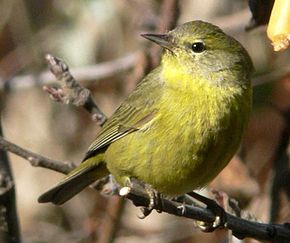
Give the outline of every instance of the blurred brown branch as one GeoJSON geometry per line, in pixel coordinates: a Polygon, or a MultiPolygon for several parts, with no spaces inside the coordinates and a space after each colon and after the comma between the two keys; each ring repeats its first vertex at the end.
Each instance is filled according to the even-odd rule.
{"type": "MultiPolygon", "coordinates": [[[[156,23],[155,32],[160,33],[164,33],[172,29],[176,26],[179,15],[179,2],[175,0],[169,0],[165,1],[161,1],[160,8],[158,15],[158,22],[156,23]]],[[[144,73],[147,73],[159,64],[160,59],[160,55],[158,54],[160,51],[160,46],[153,44],[148,51],[143,53],[146,55],[146,59],[145,63],[142,63],[144,71],[144,73]]]]}
{"type": "MultiPolygon", "coordinates": [[[[95,81],[101,79],[111,77],[123,71],[126,71],[134,66],[139,56],[139,52],[135,52],[114,60],[107,62],[100,63],[95,65],[72,69],[71,72],[76,79],[79,80],[95,81]]],[[[6,81],[0,77],[0,90],[4,90],[5,86],[12,89],[18,89],[32,87],[36,85],[44,85],[54,83],[55,79],[49,71],[45,71],[37,75],[27,75],[17,76],[6,81]]]]}
{"type": "MultiPolygon", "coordinates": [[[[134,67],[140,56],[140,52],[136,52],[120,58],[108,62],[100,63],[95,65],[77,68],[72,68],[71,71],[76,80],[85,80],[91,82],[96,82],[101,79],[111,77],[121,72],[129,69],[134,67]]],[[[49,85],[55,82],[55,78],[50,74],[52,73],[48,71],[44,71],[38,75],[24,75],[16,76],[6,81],[0,77],[0,91],[6,88],[14,90],[17,89],[23,89],[31,87],[38,85],[49,85]]],[[[278,70],[273,70],[267,73],[260,75],[254,77],[252,81],[254,86],[258,86],[278,79],[282,77],[290,71],[290,65],[280,66],[278,70]]]]}
{"type": "Polygon", "coordinates": [[[107,213],[103,222],[102,231],[102,232],[98,240],[98,242],[105,243],[112,243],[116,237],[118,230],[120,226],[121,217],[124,211],[126,202],[124,198],[123,197],[119,197],[113,196],[115,197],[110,197],[107,207],[107,213]]]}
{"type": "Polygon", "coordinates": [[[283,116],[285,123],[284,128],[281,133],[279,143],[275,153],[273,164],[273,171],[274,175],[272,184],[271,193],[271,203],[270,222],[277,222],[280,209],[281,211],[281,195],[284,191],[289,202],[290,200],[290,187],[289,189],[290,180],[289,157],[287,150],[289,144],[290,132],[290,108],[286,111],[280,111],[276,108],[283,116]]]}
{"type": "Polygon", "coordinates": [[[290,65],[287,65],[279,67],[279,69],[275,69],[264,74],[259,75],[255,76],[252,80],[252,85],[255,86],[263,85],[263,84],[276,81],[280,79],[286,75],[290,72],[290,65]]]}
{"type": "Polygon", "coordinates": [[[243,9],[234,13],[232,13],[228,15],[217,17],[211,22],[213,22],[218,26],[220,26],[224,31],[234,33],[240,32],[245,30],[246,20],[250,20],[251,16],[250,12],[248,8],[244,8],[246,9],[243,9]]]}
{"type": "MultiPolygon", "coordinates": [[[[16,204],[16,198],[15,185],[10,165],[10,162],[7,154],[7,150],[3,149],[2,150],[0,146],[0,242],[11,242],[16,243],[21,242],[20,230],[19,227],[17,211],[16,204]]],[[[0,136],[3,136],[2,125],[0,118],[0,136]]],[[[2,111],[2,106],[0,103],[0,116],[2,111]]],[[[1,98],[0,100],[2,103],[3,101],[1,98]]]]}

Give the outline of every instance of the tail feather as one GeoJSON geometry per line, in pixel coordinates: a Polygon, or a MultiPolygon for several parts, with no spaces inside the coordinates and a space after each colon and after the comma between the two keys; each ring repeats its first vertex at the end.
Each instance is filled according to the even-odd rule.
{"type": "Polygon", "coordinates": [[[38,203],[44,203],[51,202],[57,205],[61,205],[74,196],[86,187],[93,183],[95,181],[107,175],[108,172],[104,163],[100,163],[97,165],[85,166],[82,164],[74,170],[62,181],[57,185],[43,194],[38,198],[38,203]]]}

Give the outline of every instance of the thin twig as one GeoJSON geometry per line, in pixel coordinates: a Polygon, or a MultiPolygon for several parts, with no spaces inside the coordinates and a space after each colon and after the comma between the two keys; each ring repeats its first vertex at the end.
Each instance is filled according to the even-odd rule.
{"type": "Polygon", "coordinates": [[[93,120],[97,121],[99,125],[103,125],[107,119],[106,115],[101,111],[94,101],[92,96],[90,90],[87,89],[80,85],[70,72],[69,68],[66,63],[59,59],[47,53],[46,58],[50,70],[57,79],[61,84],[61,88],[55,88],[44,86],[44,90],[48,92],[53,100],[67,104],[72,104],[78,107],[80,106],[86,109],[92,116],[93,120]]]}
{"type": "Polygon", "coordinates": [[[41,167],[56,171],[62,173],[66,174],[69,173],[72,169],[76,167],[72,162],[64,162],[50,159],[22,148],[17,145],[10,142],[6,140],[1,136],[0,137],[0,149],[13,153],[29,161],[32,166],[41,167]]]}

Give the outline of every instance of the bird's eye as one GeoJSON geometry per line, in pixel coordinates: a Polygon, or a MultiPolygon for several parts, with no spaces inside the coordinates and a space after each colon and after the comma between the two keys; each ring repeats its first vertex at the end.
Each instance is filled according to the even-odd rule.
{"type": "Polygon", "coordinates": [[[193,52],[197,53],[201,53],[202,52],[205,50],[205,44],[203,42],[199,41],[200,42],[196,42],[192,44],[192,48],[193,52]]]}

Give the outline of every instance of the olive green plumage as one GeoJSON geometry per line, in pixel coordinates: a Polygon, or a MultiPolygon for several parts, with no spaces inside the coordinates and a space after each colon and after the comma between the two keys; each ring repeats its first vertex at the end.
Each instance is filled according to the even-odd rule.
{"type": "Polygon", "coordinates": [[[38,202],[52,202],[56,204],[62,204],[84,188],[96,180],[110,173],[121,185],[125,184],[127,179],[134,178],[146,183],[165,195],[179,195],[204,186],[209,182],[224,168],[236,151],[240,143],[243,131],[246,125],[251,108],[251,90],[250,77],[252,70],[252,63],[246,51],[237,41],[223,33],[218,27],[201,21],[193,21],[182,25],[164,35],[156,35],[148,34],[143,36],[153,41],[164,47],[161,64],[145,77],[105,124],[90,147],[82,164],[73,171],[59,184],[41,196],[38,202]]]}

